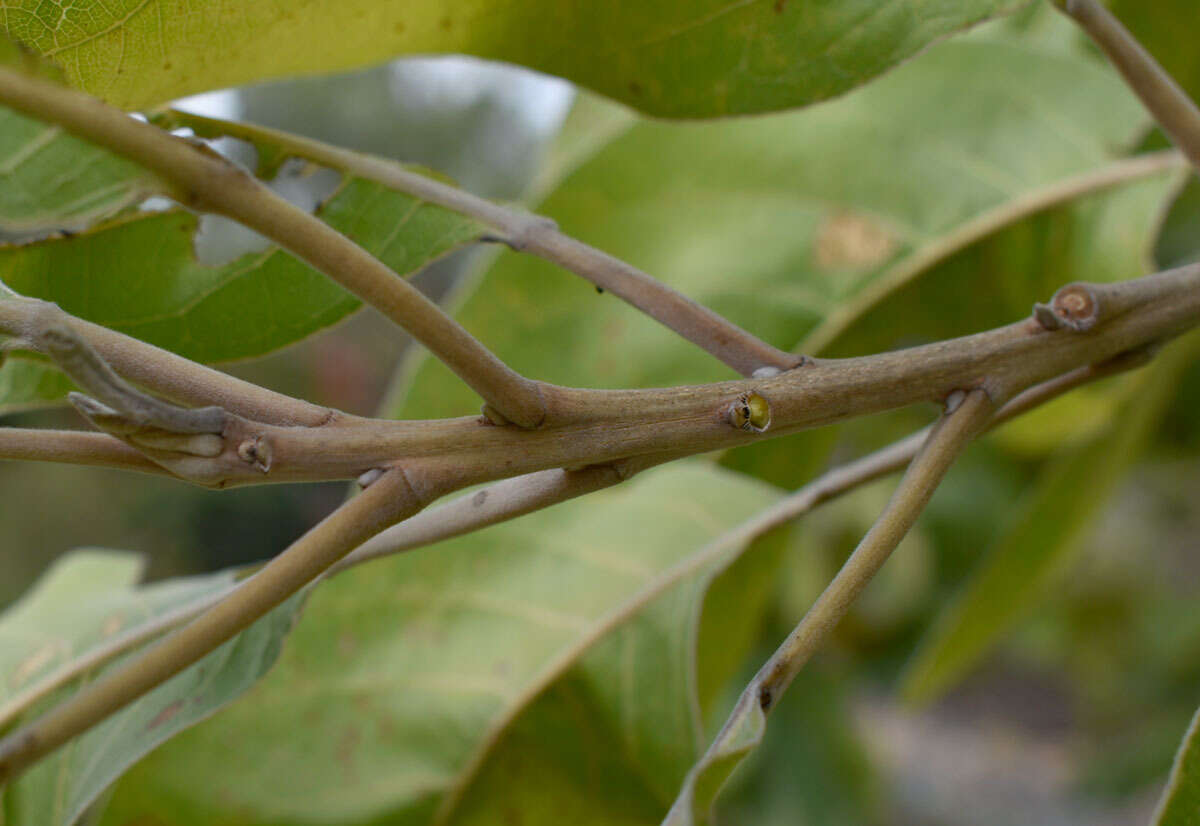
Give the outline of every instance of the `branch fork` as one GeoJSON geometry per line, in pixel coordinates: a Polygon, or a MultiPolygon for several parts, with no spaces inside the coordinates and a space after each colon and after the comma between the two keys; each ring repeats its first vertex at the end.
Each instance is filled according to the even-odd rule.
{"type": "MultiPolygon", "coordinates": [[[[748,688],[742,699],[766,713],[915,520],[959,451],[985,427],[1081,382],[1137,365],[1162,341],[1200,324],[1200,265],[1113,285],[1072,284],[1034,308],[1032,320],[957,340],[858,359],[812,360],[774,348],[626,263],[564,235],[550,219],[513,212],[386,162],[266,130],[225,124],[218,131],[271,137],[297,154],[377,181],[477,219],[498,231],[488,238],[559,264],[624,299],[750,378],[704,386],[602,392],[549,385],[518,375],[436,306],[355,243],[271,193],[257,178],[207,149],[135,120],[87,96],[0,68],[0,103],[55,124],[141,164],[161,178],[161,191],[194,208],[223,214],[269,237],[338,282],[409,331],[484,398],[484,417],[424,422],[385,422],[352,417],[255,387],[66,314],[53,305],[14,297],[0,284],[0,333],[14,337],[0,351],[25,346],[48,355],[89,394],[73,393],[70,401],[105,435],[32,431],[47,442],[37,450],[0,428],[0,455],[96,463],[172,474],[216,487],[262,481],[358,478],[362,491],[217,603],[173,619],[193,621],[131,659],[44,716],[0,741],[0,787],[40,757],[194,662],[307,584],[351,564],[506,519],[617,482],[650,465],[922,401],[943,400],[945,413],[928,432],[889,449],[853,473],[809,490],[806,508],[842,487],[913,460],[891,501],[839,574],[748,688]],[[387,530],[449,492],[495,478],[507,480],[387,530]]],[[[1200,163],[1200,117],[1195,108],[1094,0],[1059,2],[1098,40],[1188,156],[1200,163]]]]}

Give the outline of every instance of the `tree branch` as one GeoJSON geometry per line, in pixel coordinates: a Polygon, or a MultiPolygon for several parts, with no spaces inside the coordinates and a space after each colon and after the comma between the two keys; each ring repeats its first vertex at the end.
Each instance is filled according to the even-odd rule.
{"type": "MultiPolygon", "coordinates": [[[[447,503],[421,511],[368,540],[321,575],[318,582],[360,564],[439,542],[530,513],[617,484],[652,466],[679,458],[669,454],[658,454],[575,470],[553,469],[509,479],[447,503]]],[[[903,468],[911,461],[930,434],[928,427],[898,442],[828,472],[718,538],[696,555],[707,560],[733,547],[744,544],[842,494],[903,468]]],[[[60,687],[120,655],[188,621],[225,597],[228,591],[208,596],[130,629],[55,670],[0,706],[0,730],[60,687]]],[[[1102,364],[1083,367],[1034,387],[1006,403],[987,425],[989,430],[1083,384],[1145,365],[1152,354],[1145,349],[1121,355],[1102,364]]]]}
{"type": "Polygon", "coordinates": [[[556,264],[606,290],[683,336],[747,378],[763,368],[786,370],[801,364],[802,357],[776,348],[635,267],[560,232],[554,222],[547,218],[511,209],[410,170],[394,161],[348,150],[288,133],[251,124],[229,122],[172,110],[167,116],[171,125],[187,125],[204,137],[229,136],[254,141],[268,141],[299,157],[367,179],[481,221],[497,230],[496,238],[516,251],[528,253],[556,264]]]}
{"type": "Polygon", "coordinates": [[[282,480],[306,463],[327,462],[331,473],[350,459],[361,469],[371,458],[424,457],[454,476],[461,486],[552,468],[602,464],[629,457],[659,452],[690,454],[726,448],[920,402],[945,400],[954,390],[983,388],[995,398],[1005,398],[1083,365],[1094,364],[1167,339],[1200,322],[1200,264],[1116,285],[1091,285],[1100,293],[1131,307],[1120,313],[1105,313],[1085,332],[1064,327],[1050,331],[1033,319],[971,336],[869,357],[817,361],[770,378],[648,390],[586,390],[558,388],[553,399],[569,408],[556,419],[572,423],[531,432],[489,426],[474,418],[429,421],[375,422],[335,431],[263,428],[263,438],[272,444],[282,480]],[[765,429],[743,429],[734,415],[749,396],[756,396],[766,408],[768,423],[765,429]]]}
{"type": "Polygon", "coordinates": [[[1112,285],[1068,285],[1034,318],[984,333],[875,356],[814,362],[769,378],[649,390],[591,390],[554,387],[555,425],[531,431],[495,426],[477,417],[424,421],[390,421],[344,418],[323,427],[279,427],[231,417],[224,433],[224,450],[216,457],[191,457],[176,470],[182,477],[213,486],[352,478],[400,459],[423,459],[459,487],[555,468],[606,464],[626,458],[657,453],[685,455],[726,448],[920,402],[941,401],[958,389],[982,388],[1000,399],[1084,365],[1101,363],[1126,352],[1162,342],[1200,322],[1200,264],[1112,285]],[[763,407],[765,428],[745,428],[737,415],[751,396],[763,407]]]}
{"type": "Polygon", "coordinates": [[[338,416],[334,411],[275,392],[233,377],[115,331],[70,315],[51,302],[10,295],[0,290],[0,334],[16,337],[25,348],[39,352],[38,338],[41,331],[56,325],[70,325],[118,373],[127,379],[182,403],[218,406],[230,412],[261,422],[284,426],[318,426],[338,416]]]}
{"type": "Polygon", "coordinates": [[[7,427],[0,427],[0,460],[31,460],[114,468],[154,474],[168,474],[166,470],[135,449],[105,434],[65,430],[45,430],[7,427]]]}
{"type": "Polygon", "coordinates": [[[1173,78],[1167,73],[1110,11],[1095,0],[1052,0],[1055,6],[1073,19],[1103,50],[1159,124],[1196,168],[1200,170],[1200,110],[1173,78]]]}
{"type": "Polygon", "coordinates": [[[430,300],[358,245],[317,218],[288,203],[247,172],[201,144],[178,138],[156,127],[134,119],[88,95],[8,69],[0,68],[0,102],[32,117],[60,125],[68,131],[142,165],[163,180],[165,194],[192,209],[224,215],[264,235],[315,267],[407,330],[456,373],[508,421],[523,427],[537,427],[545,418],[545,404],[538,384],[514,372],[430,300]]]}
{"type": "Polygon", "coordinates": [[[953,462],[974,436],[984,428],[995,411],[995,405],[985,392],[976,390],[966,394],[956,409],[949,409],[929,433],[885,509],[856,549],[799,624],[765,665],[752,684],[762,708],[766,711],[778,700],[799,670],[846,612],[917,519],[953,462]]]}
{"type": "Polygon", "coordinates": [[[0,741],[0,786],[6,784],[40,758],[203,657],[305,586],[358,545],[382,529],[421,509],[437,486],[436,479],[413,477],[412,485],[404,469],[391,468],[362,494],[343,505],[193,622],[153,646],[38,719],[0,741]]]}
{"type": "MultiPolygon", "coordinates": [[[[700,760],[690,770],[664,822],[671,824],[693,823],[692,808],[699,803],[705,806],[727,775],[730,766],[761,738],[766,714],[777,703],[796,674],[846,612],[922,512],[949,467],[974,436],[984,429],[996,409],[993,400],[981,389],[954,396],[940,420],[931,429],[881,515],[840,570],[799,623],[743,691],[727,719],[700,760]]],[[[877,465],[860,465],[865,477],[896,458],[895,454],[877,465]]]]}

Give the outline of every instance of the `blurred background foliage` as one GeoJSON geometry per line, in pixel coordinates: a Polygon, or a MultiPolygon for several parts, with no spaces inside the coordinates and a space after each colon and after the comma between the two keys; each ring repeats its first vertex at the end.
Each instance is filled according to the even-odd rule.
{"type": "MultiPolygon", "coordinates": [[[[1083,389],[981,440],[954,469],[916,528],[772,717],[766,742],[736,776],[720,806],[721,823],[1115,824],[1147,821],[1200,692],[1200,417],[1200,343],[1195,332],[1149,369],[1083,389]],[[978,609],[968,622],[958,610],[964,603],[978,609]]],[[[568,201],[566,228],[615,252],[641,221],[631,257],[662,254],[656,273],[695,266],[682,231],[665,239],[653,229],[673,202],[652,191],[629,217],[612,217],[604,186],[650,187],[636,163],[664,169],[676,162],[666,126],[614,111],[590,121],[581,98],[584,150],[570,132],[551,148],[572,96],[565,83],[467,59],[420,59],[344,76],[274,83],[206,99],[206,110],[433,167],[490,198],[536,200],[565,180],[548,202],[568,201]]],[[[1113,278],[1200,259],[1200,183],[1175,177],[1134,183],[1038,211],[944,256],[824,341],[823,355],[861,354],[958,335],[1015,320],[1064,281],[1108,268],[1113,278]]],[[[232,566],[280,549],[343,499],[346,486],[271,487],[220,493],[110,471],[7,462],[0,466],[5,541],[0,551],[0,606],[12,601],[62,552],[83,545],[143,551],[154,578],[232,566]]],[[[484,288],[503,295],[469,298],[495,251],[474,249],[439,262],[418,277],[421,287],[467,311],[474,330],[520,278],[546,282],[522,328],[487,332],[527,342],[537,377],[568,380],[579,368],[617,383],[662,382],[697,363],[668,350],[639,361],[636,335],[605,314],[616,300],[505,254],[484,288]],[[557,300],[567,294],[616,327],[586,339],[557,300]]],[[[358,413],[438,414],[457,403],[389,325],[368,310],[327,332],[255,362],[231,365],[231,372],[298,396],[358,413]]],[[[744,577],[768,570],[758,634],[735,645],[737,679],[712,688],[705,710],[710,728],[719,725],[741,685],[801,615],[877,515],[891,487],[885,481],[862,489],[766,538],[716,581],[707,604],[715,613],[744,577]]],[[[724,465],[786,489],[929,421],[932,410],[897,412],[716,457],[724,465]]],[[[797,252],[756,258],[743,227],[702,239],[723,265],[789,272],[797,252]]],[[[1195,57],[1136,3],[1117,3],[1154,52],[1163,49],[1195,93],[1195,57]]],[[[1040,38],[1101,65],[1092,49],[1031,11],[977,35],[1040,38]]],[[[703,280],[691,292],[754,327],[755,306],[739,296],[706,295],[703,280]]],[[[75,426],[71,413],[52,410],[7,415],[3,425],[75,426]]],[[[1120,130],[1140,152],[1165,145],[1146,125],[1120,130]]],[[[792,317],[769,328],[797,344],[814,325],[792,317]]],[[[866,227],[858,240],[886,257],[900,254],[866,227]]],[[[707,652],[715,626],[702,624],[699,651],[707,652]]],[[[743,120],[710,130],[748,131],[758,124],[743,120]]],[[[794,229],[812,218],[783,209],[794,229]]],[[[730,168],[730,192],[747,169],[730,168]]],[[[851,168],[859,156],[827,159],[851,168]]]]}

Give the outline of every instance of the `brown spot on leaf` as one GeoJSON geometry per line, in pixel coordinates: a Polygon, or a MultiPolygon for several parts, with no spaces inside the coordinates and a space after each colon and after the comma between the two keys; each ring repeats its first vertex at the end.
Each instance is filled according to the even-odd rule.
{"type": "Polygon", "coordinates": [[[158,727],[171,720],[184,706],[184,700],[180,699],[173,702],[164,708],[152,719],[147,728],[152,729],[158,727]]]}
{"type": "Polygon", "coordinates": [[[849,212],[840,212],[828,216],[818,229],[814,241],[814,256],[817,266],[822,269],[863,269],[877,266],[891,257],[898,245],[893,236],[883,227],[869,218],[849,212]]]}
{"type": "Polygon", "coordinates": [[[399,35],[403,35],[406,31],[406,27],[404,23],[397,21],[394,25],[394,30],[395,34],[399,35]]]}
{"type": "Polygon", "coordinates": [[[786,0],[775,0],[773,7],[773,11],[777,14],[781,14],[785,10],[786,4],[786,0]]]}
{"type": "Polygon", "coordinates": [[[342,734],[338,741],[336,749],[336,757],[348,777],[352,777],[354,773],[354,758],[357,747],[361,739],[361,735],[357,727],[348,727],[342,734]]]}
{"type": "Polygon", "coordinates": [[[773,704],[774,698],[772,693],[768,687],[760,687],[758,695],[758,700],[760,707],[763,712],[769,711],[773,704]]]}
{"type": "Polygon", "coordinates": [[[102,635],[106,637],[111,636],[121,630],[124,625],[124,617],[119,614],[110,617],[103,622],[101,629],[102,635]]]}
{"type": "Polygon", "coordinates": [[[21,685],[50,662],[52,661],[59,647],[59,642],[48,642],[19,663],[13,675],[13,687],[21,685]]]}
{"type": "Polygon", "coordinates": [[[451,18],[448,16],[443,16],[439,22],[440,28],[444,31],[449,31],[452,29],[453,25],[451,18]]]}
{"type": "Polygon", "coordinates": [[[643,88],[637,81],[632,81],[628,84],[628,88],[631,94],[639,96],[643,93],[643,88]]]}

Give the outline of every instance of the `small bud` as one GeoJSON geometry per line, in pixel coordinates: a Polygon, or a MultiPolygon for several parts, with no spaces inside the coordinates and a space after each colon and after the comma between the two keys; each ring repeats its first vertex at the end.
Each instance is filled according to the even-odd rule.
{"type": "Polygon", "coordinates": [[[373,468],[361,474],[357,479],[357,484],[361,489],[365,489],[382,477],[385,471],[380,468],[373,468]]]}
{"type": "Polygon", "coordinates": [[[761,433],[769,427],[771,419],[771,413],[769,404],[765,398],[754,391],[741,395],[728,409],[728,421],[733,427],[750,432],[761,433]]]}
{"type": "Polygon", "coordinates": [[[1086,284],[1070,284],[1059,290],[1053,298],[1051,304],[1055,313],[1065,326],[1073,330],[1082,332],[1091,329],[1099,321],[1101,309],[1099,298],[1086,284]]]}
{"type": "Polygon", "coordinates": [[[263,473],[269,472],[273,459],[273,454],[269,443],[260,437],[255,437],[241,442],[238,446],[237,451],[238,457],[248,464],[252,464],[263,473]]]}
{"type": "Polygon", "coordinates": [[[1055,313],[1052,307],[1043,303],[1035,303],[1033,309],[1033,317],[1042,328],[1048,331],[1052,331],[1061,328],[1062,322],[1055,313]]]}
{"type": "Polygon", "coordinates": [[[493,425],[500,426],[510,425],[510,423],[500,412],[490,405],[485,403],[481,409],[482,416],[487,422],[493,425]]]}

